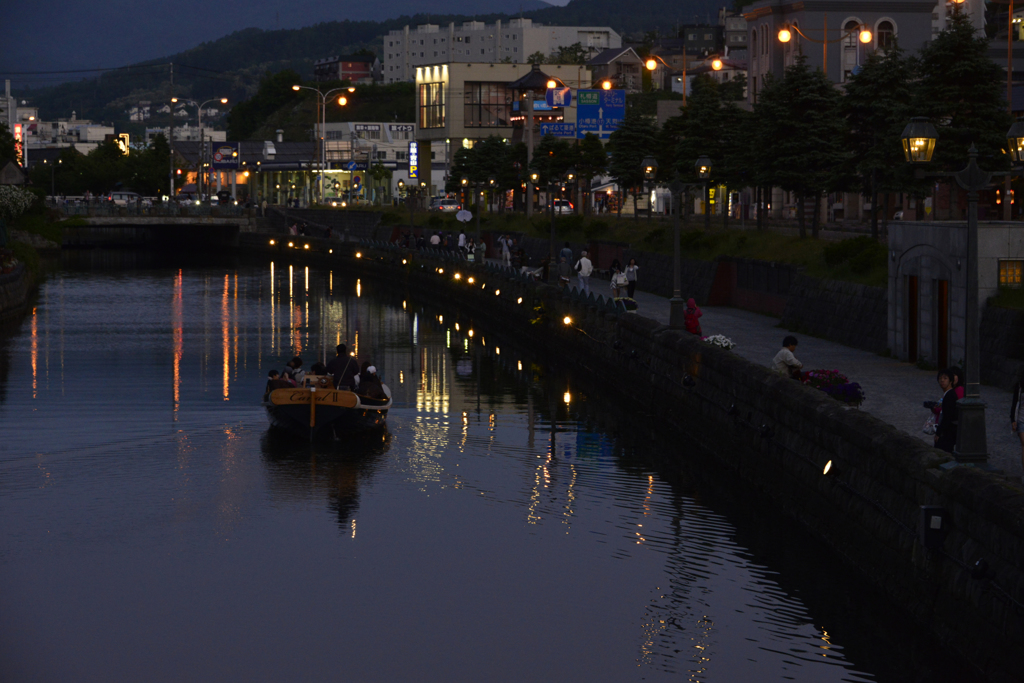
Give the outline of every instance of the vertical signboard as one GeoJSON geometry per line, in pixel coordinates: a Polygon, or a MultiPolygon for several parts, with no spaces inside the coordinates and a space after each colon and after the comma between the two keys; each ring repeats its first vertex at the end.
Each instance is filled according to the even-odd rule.
{"type": "Polygon", "coordinates": [[[21,123],[14,123],[14,135],[15,145],[16,161],[19,166],[23,165],[23,127],[21,123]]]}
{"type": "Polygon", "coordinates": [[[410,179],[414,179],[418,178],[418,143],[414,140],[409,142],[409,171],[408,175],[410,179]]]}

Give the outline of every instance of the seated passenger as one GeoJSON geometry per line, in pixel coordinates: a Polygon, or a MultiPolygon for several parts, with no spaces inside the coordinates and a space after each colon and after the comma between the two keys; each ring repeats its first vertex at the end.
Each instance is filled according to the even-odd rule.
{"type": "Polygon", "coordinates": [[[289,381],[281,379],[280,374],[275,370],[270,370],[268,374],[268,379],[263,400],[267,401],[271,392],[276,389],[283,388],[290,388],[293,386],[289,381]]]}
{"type": "Polygon", "coordinates": [[[345,344],[339,344],[337,347],[337,356],[327,364],[327,371],[333,375],[335,388],[346,391],[350,390],[356,385],[359,369],[358,361],[347,353],[347,348],[345,344]]]}
{"type": "Polygon", "coordinates": [[[376,368],[368,365],[361,375],[361,380],[359,386],[359,394],[368,398],[379,400],[386,400],[387,396],[383,389],[381,381],[376,372],[376,368]]]}
{"type": "Polygon", "coordinates": [[[296,386],[302,386],[306,372],[302,368],[303,361],[298,355],[286,364],[283,374],[285,378],[294,381],[296,386]]]}

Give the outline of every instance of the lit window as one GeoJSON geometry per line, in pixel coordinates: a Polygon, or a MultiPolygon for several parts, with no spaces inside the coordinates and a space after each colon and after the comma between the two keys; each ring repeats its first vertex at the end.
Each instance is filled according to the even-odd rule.
{"type": "Polygon", "coordinates": [[[1020,288],[1024,282],[1024,261],[1020,260],[999,260],[999,283],[1000,287],[1020,288]]]}

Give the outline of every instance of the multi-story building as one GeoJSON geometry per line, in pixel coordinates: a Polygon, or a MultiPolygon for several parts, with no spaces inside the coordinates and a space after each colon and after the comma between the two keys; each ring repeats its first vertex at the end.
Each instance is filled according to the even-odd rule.
{"type": "Polygon", "coordinates": [[[561,48],[579,44],[591,55],[606,49],[621,47],[621,36],[609,27],[585,27],[551,26],[533,23],[531,19],[519,18],[507,22],[497,21],[493,24],[471,21],[443,26],[430,24],[390,31],[384,39],[383,50],[383,75],[385,82],[413,81],[418,66],[462,62],[499,63],[524,63],[532,55],[539,52],[546,57],[561,48]]]}
{"type": "MultiPolygon", "coordinates": [[[[407,186],[419,183],[409,175],[410,159],[417,157],[419,153],[415,137],[416,125],[412,122],[343,122],[339,123],[327,123],[324,129],[324,141],[328,182],[325,186],[325,196],[329,198],[346,197],[352,188],[364,188],[356,193],[365,192],[368,183],[364,180],[367,170],[378,164],[392,172],[388,197],[397,195],[399,179],[407,186]]],[[[429,185],[440,186],[447,171],[444,141],[438,141],[431,146],[432,172],[438,177],[430,179],[429,185]]]]}
{"type": "Polygon", "coordinates": [[[845,83],[867,56],[877,50],[884,50],[898,41],[899,47],[911,54],[917,52],[932,36],[932,15],[935,8],[934,2],[918,1],[895,3],[878,0],[822,0],[813,4],[792,3],[787,0],[758,0],[745,8],[744,17],[747,21],[748,49],[748,102],[754,103],[767,75],[781,78],[786,67],[793,64],[800,53],[804,54],[811,69],[823,70],[830,80],[838,84],[845,83]],[[859,42],[859,28],[869,29],[873,34],[870,43],[859,42]],[[790,40],[784,43],[779,40],[779,30],[792,27],[790,40]]]}
{"type": "MultiPolygon", "coordinates": [[[[174,127],[174,142],[198,142],[203,140],[215,142],[223,142],[227,140],[226,131],[214,129],[204,125],[202,129],[197,126],[191,126],[187,122],[183,125],[174,127]]],[[[147,127],[145,133],[146,142],[150,144],[156,135],[161,134],[169,140],[168,134],[169,130],[167,126],[161,127],[147,127]]]]}
{"type": "Polygon", "coordinates": [[[318,60],[314,64],[314,76],[316,81],[325,82],[347,80],[354,84],[363,84],[367,85],[382,81],[382,63],[375,55],[346,55],[344,56],[336,56],[318,60]]]}
{"type": "MultiPolygon", "coordinates": [[[[416,101],[418,116],[415,136],[417,141],[420,173],[432,179],[436,186],[430,192],[435,193],[444,183],[437,183],[437,174],[431,174],[432,161],[448,163],[460,147],[471,147],[475,142],[493,135],[514,141],[524,138],[523,113],[513,84],[534,71],[533,65],[498,63],[451,63],[416,68],[416,101]],[[440,144],[443,155],[436,153],[440,144]]],[[[572,106],[548,107],[541,93],[538,97],[535,90],[533,142],[540,141],[539,126],[543,123],[576,123],[576,97],[572,97],[572,106]]],[[[574,90],[591,87],[590,71],[584,65],[542,65],[544,82],[550,77],[574,90]]]]}
{"type": "Polygon", "coordinates": [[[604,50],[587,61],[587,66],[592,72],[592,76],[595,82],[610,80],[613,87],[625,90],[632,93],[640,92],[642,88],[642,75],[645,63],[631,47],[604,50]]]}

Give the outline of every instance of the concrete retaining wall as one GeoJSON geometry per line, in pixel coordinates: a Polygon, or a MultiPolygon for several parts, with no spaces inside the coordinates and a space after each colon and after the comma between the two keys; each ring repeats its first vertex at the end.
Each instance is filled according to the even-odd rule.
{"type": "Polygon", "coordinates": [[[600,378],[600,369],[611,367],[634,381],[616,383],[616,390],[678,435],[679,450],[662,454],[668,459],[689,457],[687,449],[697,444],[843,556],[919,621],[906,628],[928,628],[997,681],[1017,680],[1024,667],[1024,621],[1019,603],[1024,601],[1024,487],[974,468],[943,468],[949,457],[870,415],[839,404],[818,391],[793,382],[744,359],[636,315],[616,312],[601,300],[577,300],[551,286],[526,282],[505,272],[473,265],[474,276],[488,288],[471,288],[435,271],[438,262],[425,262],[417,253],[362,248],[362,260],[343,255],[340,248],[327,257],[325,244],[316,244],[309,258],[340,264],[368,276],[377,276],[436,300],[450,300],[489,326],[527,344],[545,348],[553,360],[585,377],[600,378]],[[936,548],[925,548],[917,533],[923,505],[939,506],[948,529],[936,548]],[[572,316],[573,326],[561,324],[564,315],[572,316]],[[830,476],[823,475],[824,464],[832,461],[830,476]]]}
{"type": "Polygon", "coordinates": [[[16,313],[26,305],[34,285],[34,279],[24,264],[19,264],[12,273],[0,274],[0,319],[16,313]]]}
{"type": "Polygon", "coordinates": [[[781,324],[786,327],[852,347],[883,354],[887,348],[887,292],[884,288],[813,278],[801,274],[794,278],[781,317],[781,324]]]}

